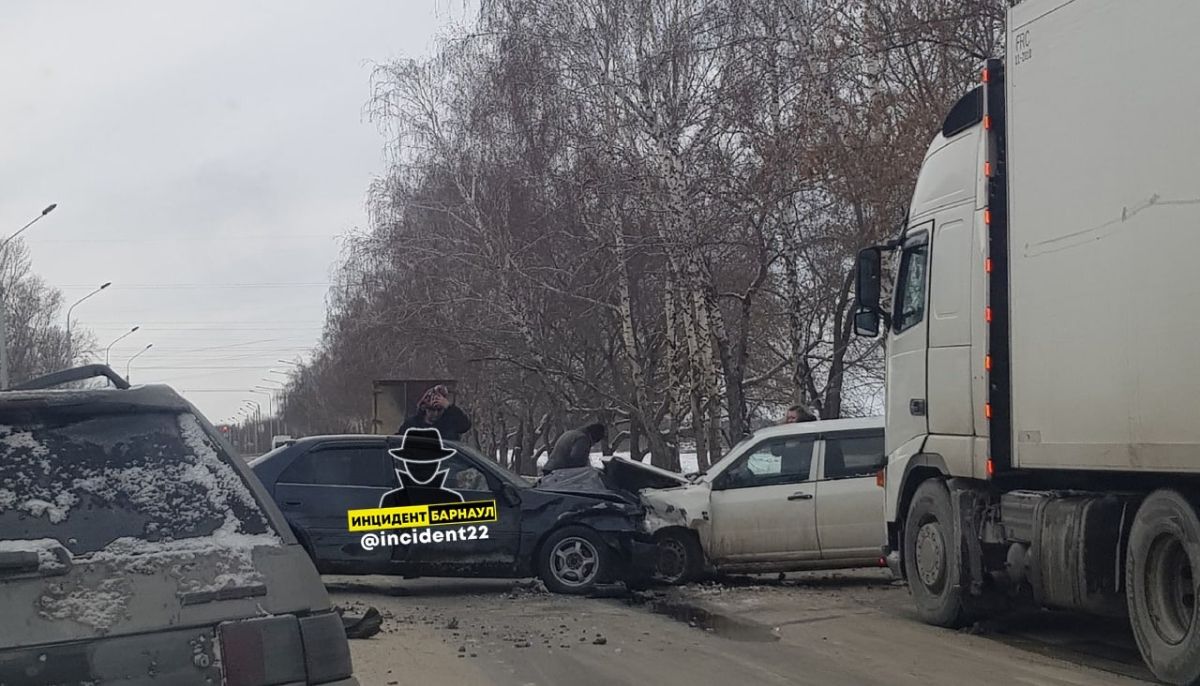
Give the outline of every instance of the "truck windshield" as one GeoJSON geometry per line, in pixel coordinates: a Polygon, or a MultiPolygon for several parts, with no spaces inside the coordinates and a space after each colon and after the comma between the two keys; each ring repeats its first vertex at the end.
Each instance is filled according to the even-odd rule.
{"type": "Polygon", "coordinates": [[[244,481],[191,414],[157,412],[92,416],[40,414],[35,419],[0,417],[0,539],[56,539],[75,556],[98,551],[117,539],[128,538],[157,542],[225,534],[259,534],[271,532],[271,527],[244,481]]]}

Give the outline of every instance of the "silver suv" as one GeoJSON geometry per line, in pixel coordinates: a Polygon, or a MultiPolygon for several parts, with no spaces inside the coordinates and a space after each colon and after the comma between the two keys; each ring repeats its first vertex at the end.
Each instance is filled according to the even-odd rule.
{"type": "Polygon", "coordinates": [[[61,372],[0,393],[0,649],[0,684],[30,686],[73,684],[139,684],[263,686],[274,684],[321,684],[356,686],[344,629],[311,562],[255,478],[196,409],[167,386],[132,387],[106,367],[94,366],[61,372]],[[97,375],[107,376],[117,388],[84,390],[46,390],[97,375]]]}

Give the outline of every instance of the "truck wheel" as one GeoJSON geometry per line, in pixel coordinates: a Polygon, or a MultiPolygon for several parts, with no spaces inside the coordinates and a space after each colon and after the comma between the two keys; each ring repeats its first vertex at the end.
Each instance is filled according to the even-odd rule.
{"type": "Polygon", "coordinates": [[[661,581],[673,585],[684,584],[696,578],[703,569],[703,553],[695,536],[690,531],[680,530],[667,530],[656,535],[657,550],[656,575],[661,581]]]}
{"type": "Polygon", "coordinates": [[[903,559],[909,588],[920,617],[925,623],[952,628],[962,626],[968,619],[964,604],[961,572],[963,563],[957,525],[954,518],[949,492],[940,480],[930,479],[919,485],[909,505],[903,535],[903,559]]]}
{"type": "Polygon", "coordinates": [[[556,593],[573,594],[586,594],[591,592],[598,583],[612,577],[612,554],[608,547],[594,531],[584,526],[569,525],[552,532],[539,549],[537,564],[538,574],[549,590],[556,593]]]}
{"type": "Polygon", "coordinates": [[[1200,682],[1200,619],[1197,615],[1198,576],[1200,572],[1200,522],[1195,507],[1178,492],[1163,489],[1151,493],[1139,508],[1132,523],[1126,561],[1126,595],[1131,625],[1142,657],[1158,679],[1170,684],[1192,684],[1200,682]]]}

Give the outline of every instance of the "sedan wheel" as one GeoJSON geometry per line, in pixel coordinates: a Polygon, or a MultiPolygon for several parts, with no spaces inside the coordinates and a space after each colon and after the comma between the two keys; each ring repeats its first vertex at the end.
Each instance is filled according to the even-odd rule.
{"type": "Polygon", "coordinates": [[[553,549],[552,569],[555,576],[563,585],[574,586],[583,586],[594,580],[599,567],[599,555],[595,547],[586,539],[579,537],[569,537],[559,542],[553,549]]]}
{"type": "Polygon", "coordinates": [[[567,526],[551,534],[542,545],[538,561],[539,576],[551,591],[560,593],[581,594],[590,592],[599,582],[606,581],[612,574],[609,549],[594,531],[582,526],[567,526]]]}

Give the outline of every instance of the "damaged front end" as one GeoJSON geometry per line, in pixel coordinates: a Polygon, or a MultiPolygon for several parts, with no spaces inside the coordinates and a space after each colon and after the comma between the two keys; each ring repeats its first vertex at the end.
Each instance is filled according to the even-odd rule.
{"type": "Polygon", "coordinates": [[[619,580],[634,584],[651,579],[654,575],[656,547],[653,537],[645,526],[646,510],[636,494],[611,488],[600,471],[590,467],[559,470],[543,478],[534,489],[548,497],[542,510],[547,514],[553,513],[553,522],[535,527],[542,531],[550,531],[577,524],[585,526],[597,533],[619,563],[612,581],[619,580]]]}

